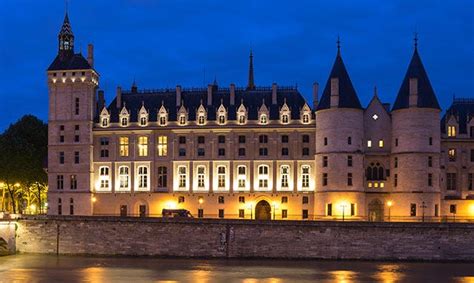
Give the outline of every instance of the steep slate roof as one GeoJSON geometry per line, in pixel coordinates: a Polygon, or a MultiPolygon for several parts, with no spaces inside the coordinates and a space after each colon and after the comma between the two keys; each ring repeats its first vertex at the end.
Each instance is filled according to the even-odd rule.
{"type": "Polygon", "coordinates": [[[459,99],[454,99],[452,104],[443,116],[441,120],[441,132],[446,134],[446,123],[450,116],[454,115],[457,119],[459,127],[459,134],[468,134],[467,124],[469,123],[470,119],[474,117],[474,99],[461,98],[459,99]]]}
{"type": "Polygon", "coordinates": [[[427,74],[423,65],[416,46],[415,45],[415,50],[399,91],[395,102],[392,111],[409,107],[409,78],[418,78],[418,96],[417,107],[422,108],[429,108],[440,109],[440,107],[433,89],[430,82],[427,74]]]}
{"type": "Polygon", "coordinates": [[[339,101],[338,108],[351,108],[362,109],[360,102],[351,81],[345,66],[339,49],[332,69],[319,103],[316,110],[326,109],[330,108],[331,84],[331,78],[339,78],[339,101]]]}
{"type": "Polygon", "coordinates": [[[48,71],[59,70],[64,70],[85,69],[90,69],[92,68],[87,61],[80,52],[77,54],[71,54],[68,56],[64,57],[59,54],[58,54],[54,60],[48,68],[48,71]]]}
{"type": "MultiPolygon", "coordinates": [[[[277,96],[277,104],[272,106],[272,91],[271,87],[258,87],[254,90],[248,90],[245,88],[235,88],[235,104],[230,106],[230,92],[229,88],[219,88],[216,84],[213,88],[211,107],[207,105],[207,88],[193,89],[182,89],[181,96],[184,105],[188,112],[188,119],[191,121],[196,120],[196,112],[202,102],[203,106],[206,108],[208,120],[216,120],[216,114],[221,102],[226,107],[228,120],[236,120],[236,112],[242,101],[247,110],[249,120],[258,120],[258,111],[264,101],[269,110],[271,120],[275,120],[279,119],[279,112],[285,100],[291,111],[291,119],[300,119],[300,111],[306,101],[295,87],[278,87],[277,96]]],[[[165,89],[163,90],[148,90],[132,92],[122,92],[122,102],[126,107],[130,114],[130,122],[136,122],[138,118],[138,114],[143,102],[145,107],[149,113],[149,119],[156,122],[159,109],[163,103],[168,112],[169,121],[176,121],[179,108],[176,104],[176,93],[175,89],[165,89]]],[[[120,110],[116,106],[116,97],[107,108],[111,116],[111,122],[118,122],[120,110]]]]}

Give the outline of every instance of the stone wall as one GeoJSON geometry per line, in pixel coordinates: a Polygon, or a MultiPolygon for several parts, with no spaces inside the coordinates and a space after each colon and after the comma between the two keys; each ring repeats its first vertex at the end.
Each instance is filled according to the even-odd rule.
{"type": "Polygon", "coordinates": [[[6,221],[0,221],[0,256],[5,255],[14,254],[15,252],[15,224],[14,222],[6,221]]]}
{"type": "Polygon", "coordinates": [[[177,220],[152,218],[148,219],[104,217],[57,217],[46,219],[24,219],[18,221],[16,248],[19,253],[49,253],[72,254],[168,256],[189,257],[232,257],[342,259],[389,260],[432,260],[455,261],[459,260],[474,261],[474,246],[472,242],[474,235],[474,224],[459,223],[391,223],[276,221],[267,222],[234,220],[188,219],[177,220]]]}

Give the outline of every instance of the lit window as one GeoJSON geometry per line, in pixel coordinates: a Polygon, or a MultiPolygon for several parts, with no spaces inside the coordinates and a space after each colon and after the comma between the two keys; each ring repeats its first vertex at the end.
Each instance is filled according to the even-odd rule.
{"type": "Polygon", "coordinates": [[[238,181],[238,188],[240,189],[244,189],[246,186],[246,166],[238,166],[237,169],[237,173],[238,173],[237,177],[238,181]]]}
{"type": "Polygon", "coordinates": [[[384,146],[384,141],[383,140],[379,140],[379,148],[383,148],[384,146]]]}
{"type": "Polygon", "coordinates": [[[201,189],[205,187],[205,168],[204,166],[200,166],[198,167],[197,168],[197,172],[198,188],[202,188],[201,189]]]}
{"type": "Polygon", "coordinates": [[[448,137],[455,137],[456,135],[456,127],[454,126],[448,126],[448,137]]]}
{"type": "Polygon", "coordinates": [[[129,167],[125,166],[120,166],[119,169],[119,189],[122,190],[128,190],[129,188],[129,167]]]}
{"type": "Polygon", "coordinates": [[[121,137],[119,138],[120,150],[120,156],[129,156],[129,138],[127,137],[121,137]]]}
{"type": "Polygon", "coordinates": [[[218,123],[222,125],[225,124],[225,115],[221,115],[223,114],[219,115],[218,119],[218,123]]]}
{"type": "Polygon", "coordinates": [[[198,115],[198,124],[200,125],[204,125],[205,123],[205,116],[203,114],[199,114],[201,115],[198,115]]]}
{"type": "Polygon", "coordinates": [[[448,150],[448,155],[449,161],[453,162],[456,161],[456,149],[452,148],[448,150]]]}
{"type": "Polygon", "coordinates": [[[107,117],[103,117],[102,120],[101,124],[103,128],[104,127],[108,127],[109,125],[109,118],[107,117]]]}
{"type": "Polygon", "coordinates": [[[148,122],[148,120],[146,116],[141,116],[140,119],[140,126],[146,126],[148,122]]]}
{"type": "Polygon", "coordinates": [[[218,184],[218,188],[225,188],[226,178],[226,167],[224,166],[218,166],[217,169],[218,184]]]}
{"type": "Polygon", "coordinates": [[[289,186],[288,179],[289,181],[289,166],[285,165],[284,165],[280,167],[281,181],[281,187],[284,188],[288,188],[289,186]]]}
{"type": "Polygon", "coordinates": [[[267,119],[267,115],[265,114],[261,114],[260,117],[260,124],[267,124],[268,120],[267,119]]]}
{"type": "Polygon", "coordinates": [[[126,117],[122,117],[121,120],[121,126],[126,127],[124,126],[128,126],[128,118],[126,117]]]}
{"type": "Polygon", "coordinates": [[[167,136],[159,136],[158,139],[158,156],[167,156],[167,136]]]}
{"type": "Polygon", "coordinates": [[[289,122],[289,115],[287,114],[283,114],[281,117],[281,122],[284,124],[288,124],[289,122]]]}
{"type": "Polygon", "coordinates": [[[139,166],[137,172],[138,170],[138,190],[147,190],[148,188],[148,178],[149,180],[148,171],[148,167],[144,166],[139,166]]]}
{"type": "Polygon", "coordinates": [[[167,117],[163,115],[159,117],[159,125],[161,126],[165,126],[167,123],[167,117]]]}
{"type": "Polygon", "coordinates": [[[309,114],[303,114],[303,116],[302,120],[304,124],[305,124],[309,123],[309,114]]]}
{"type": "Polygon", "coordinates": [[[146,136],[140,136],[138,142],[139,157],[140,156],[147,156],[148,154],[148,137],[146,136]]]}
{"type": "Polygon", "coordinates": [[[108,190],[110,187],[110,182],[109,167],[105,166],[101,166],[99,169],[99,184],[100,190],[108,190]]]}
{"type": "Polygon", "coordinates": [[[309,188],[309,180],[310,170],[310,166],[306,165],[305,165],[303,166],[302,167],[302,187],[305,188],[309,188]]]}
{"type": "Polygon", "coordinates": [[[258,168],[258,185],[259,189],[268,189],[269,170],[269,166],[265,165],[260,165],[258,168]]]}
{"type": "Polygon", "coordinates": [[[373,141],[369,140],[367,142],[367,147],[370,148],[372,147],[372,142],[373,141]]]}
{"type": "Polygon", "coordinates": [[[185,166],[179,166],[178,169],[178,178],[179,182],[178,187],[182,189],[185,188],[186,188],[187,178],[187,171],[185,166]]]}
{"type": "Polygon", "coordinates": [[[246,118],[244,114],[240,114],[238,120],[241,125],[246,123],[246,118]]]}
{"type": "Polygon", "coordinates": [[[179,125],[186,125],[186,116],[183,114],[179,116],[179,125]]]}

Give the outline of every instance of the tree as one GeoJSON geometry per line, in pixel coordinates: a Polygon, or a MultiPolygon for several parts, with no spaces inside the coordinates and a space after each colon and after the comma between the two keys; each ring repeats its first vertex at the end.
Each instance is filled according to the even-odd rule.
{"type": "Polygon", "coordinates": [[[25,208],[20,204],[25,196],[29,202],[31,199],[31,193],[30,189],[36,186],[36,190],[39,190],[38,196],[38,207],[42,207],[41,196],[41,190],[47,182],[47,176],[43,168],[44,161],[47,157],[47,125],[37,118],[31,115],[25,115],[20,120],[13,124],[0,136],[0,180],[7,189],[11,204],[11,211],[14,213],[25,208]]]}

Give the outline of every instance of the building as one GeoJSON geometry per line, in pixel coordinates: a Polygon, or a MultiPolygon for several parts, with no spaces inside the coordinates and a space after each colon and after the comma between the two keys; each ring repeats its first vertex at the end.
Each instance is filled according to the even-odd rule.
{"type": "Polygon", "coordinates": [[[472,187],[474,167],[474,100],[456,100],[440,121],[441,110],[415,44],[414,52],[393,107],[380,101],[375,90],[373,98],[366,108],[362,106],[343,61],[339,46],[332,70],[319,100],[317,82],[313,86],[313,105],[309,105],[296,87],[282,87],[275,83],[268,87],[257,87],[254,81],[253,56],[250,52],[248,83],[246,87],[221,87],[216,81],[203,88],[184,88],[179,85],[172,89],[142,90],[134,83],[128,91],[118,86],[113,102],[106,104],[103,91],[99,90],[99,74],[94,68],[93,46],[89,44],[87,58],[74,51],[74,37],[67,13],[59,35],[58,54],[47,71],[49,92],[49,152],[48,157],[49,215],[84,215],[159,216],[164,208],[180,208],[189,210],[196,217],[259,219],[348,219],[379,221],[394,219],[401,220],[440,219],[448,216],[462,218],[474,214],[472,187]]]}

